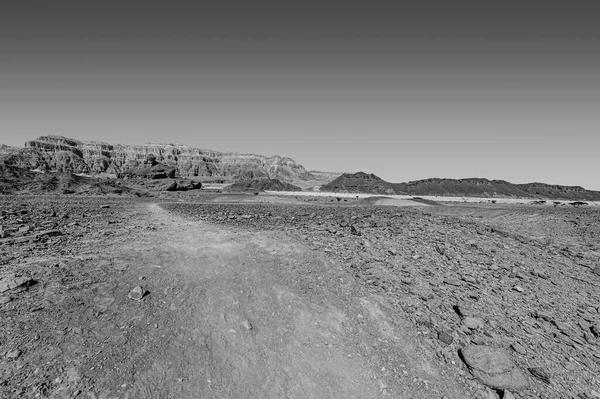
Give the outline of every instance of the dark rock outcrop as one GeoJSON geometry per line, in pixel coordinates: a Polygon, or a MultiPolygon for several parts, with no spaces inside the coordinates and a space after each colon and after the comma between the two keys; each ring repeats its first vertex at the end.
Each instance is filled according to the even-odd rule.
{"type": "Polygon", "coordinates": [[[355,193],[388,194],[400,194],[393,183],[386,182],[374,174],[369,174],[362,172],[358,172],[353,174],[347,173],[343,174],[327,184],[321,187],[321,191],[328,192],[355,193]]]}
{"type": "Polygon", "coordinates": [[[250,191],[302,191],[300,187],[287,183],[281,181],[277,179],[270,179],[257,179],[249,181],[246,181],[235,183],[224,188],[223,191],[229,192],[250,191]]]}
{"type": "Polygon", "coordinates": [[[33,172],[28,169],[9,165],[4,165],[0,163],[0,194],[69,194],[102,195],[110,194],[117,195],[141,195],[137,191],[128,187],[113,179],[100,179],[84,176],[79,176],[71,173],[53,172],[41,173],[43,172],[33,172]]]}

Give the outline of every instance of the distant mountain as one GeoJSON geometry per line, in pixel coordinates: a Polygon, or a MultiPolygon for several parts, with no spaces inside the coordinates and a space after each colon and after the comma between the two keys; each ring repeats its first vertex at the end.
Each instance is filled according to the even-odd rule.
{"type": "Polygon", "coordinates": [[[86,142],[59,136],[43,136],[25,143],[25,148],[0,146],[0,159],[3,164],[51,172],[60,172],[80,174],[109,174],[116,175],[126,173],[143,165],[149,155],[154,156],[156,162],[175,169],[178,177],[222,177],[232,181],[236,181],[263,178],[276,178],[284,181],[311,180],[313,176],[291,158],[276,156],[267,157],[260,155],[215,151],[195,148],[173,143],[161,144],[151,143],[140,145],[124,145],[99,142],[86,142]]]}
{"type": "Polygon", "coordinates": [[[427,196],[485,197],[494,198],[526,198],[600,201],[600,192],[596,191],[586,190],[581,187],[575,186],[550,185],[542,183],[515,184],[501,180],[490,180],[482,178],[449,179],[441,178],[434,178],[401,183],[388,183],[375,175],[362,172],[352,174],[344,174],[327,184],[321,187],[321,191],[328,192],[338,192],[427,196]]]}
{"type": "Polygon", "coordinates": [[[250,191],[303,191],[300,187],[287,183],[281,181],[277,179],[255,179],[255,180],[240,182],[235,183],[224,188],[223,191],[229,192],[250,191]]]}

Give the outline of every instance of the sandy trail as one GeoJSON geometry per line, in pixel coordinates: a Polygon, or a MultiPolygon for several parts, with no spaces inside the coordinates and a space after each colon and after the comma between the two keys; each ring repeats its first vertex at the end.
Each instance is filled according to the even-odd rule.
{"type": "Polygon", "coordinates": [[[236,230],[201,222],[193,222],[168,213],[156,204],[145,205],[143,222],[151,227],[130,240],[109,249],[113,262],[127,264],[127,272],[122,278],[132,284],[142,283],[150,294],[141,301],[115,300],[115,287],[99,292],[96,301],[109,316],[96,328],[107,328],[107,323],[125,332],[115,343],[117,350],[98,373],[95,398],[366,398],[385,397],[404,398],[469,397],[451,378],[444,375],[420,351],[408,324],[400,324],[397,317],[391,317],[384,298],[360,294],[351,277],[338,265],[278,232],[253,232],[236,230]]]}

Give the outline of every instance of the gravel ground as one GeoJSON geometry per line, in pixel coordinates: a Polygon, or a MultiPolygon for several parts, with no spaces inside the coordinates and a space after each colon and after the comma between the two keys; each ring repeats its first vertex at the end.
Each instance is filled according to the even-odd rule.
{"type": "MultiPolygon", "coordinates": [[[[175,296],[197,304],[227,292],[227,280],[244,289],[255,287],[266,293],[277,284],[294,293],[299,314],[321,323],[343,313],[350,321],[312,330],[296,320],[297,338],[304,349],[333,343],[331,355],[338,363],[322,358],[319,367],[336,364],[352,375],[368,375],[377,386],[362,385],[367,397],[402,397],[402,385],[425,397],[461,397],[574,398],[600,398],[600,261],[600,213],[599,209],[497,204],[463,204],[421,207],[359,206],[352,203],[218,203],[218,196],[207,203],[182,201],[153,204],[151,199],[3,196],[0,201],[0,397],[191,397],[200,390],[209,398],[238,389],[240,380],[227,381],[230,373],[254,377],[257,382],[274,372],[276,389],[299,396],[312,392],[306,388],[290,388],[285,372],[266,365],[257,371],[232,369],[225,363],[214,363],[223,384],[214,387],[184,382],[193,358],[211,360],[218,355],[228,359],[234,354],[217,342],[238,343],[253,357],[253,348],[268,347],[264,341],[227,341],[227,330],[265,331],[267,337],[275,338],[277,330],[245,317],[262,309],[251,297],[239,297],[248,304],[236,311],[221,309],[218,301],[206,306],[176,307],[175,296]],[[216,278],[190,271],[189,265],[210,256],[216,278]],[[195,328],[215,338],[181,352],[195,328]],[[167,359],[181,375],[153,374],[161,359],[167,359]],[[439,379],[428,381],[411,356],[428,363],[439,379]],[[402,330],[412,347],[402,352],[390,337],[402,330]],[[195,231],[204,231],[197,239],[210,246],[209,255],[193,248],[195,231]],[[169,378],[172,395],[147,382],[169,378]],[[340,325],[339,346],[322,334],[335,332],[340,325]],[[211,321],[210,326],[191,323],[199,315],[211,321]],[[223,265],[235,265],[232,275],[220,275],[223,265]],[[151,293],[135,300],[137,285],[151,293]],[[226,314],[226,319],[212,318],[215,311],[226,314]],[[180,241],[188,242],[185,251],[176,245],[180,241]],[[356,363],[341,361],[351,354],[356,363]]],[[[284,329],[286,318],[286,312],[269,322],[284,329]]],[[[289,370],[305,360],[290,356],[289,370]]],[[[249,392],[260,392],[261,386],[247,382],[249,392]]],[[[307,382],[316,377],[304,369],[307,382]]],[[[273,358],[285,365],[287,356],[273,358]]],[[[330,384],[341,383],[332,373],[330,384]]]]}

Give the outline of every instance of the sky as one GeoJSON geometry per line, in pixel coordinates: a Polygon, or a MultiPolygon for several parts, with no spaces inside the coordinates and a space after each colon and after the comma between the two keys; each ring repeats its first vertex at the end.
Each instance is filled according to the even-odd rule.
{"type": "Polygon", "coordinates": [[[176,142],[199,148],[290,156],[310,170],[374,173],[388,181],[399,182],[434,177],[482,177],[520,183],[537,181],[600,190],[600,9],[594,2],[458,1],[356,1],[334,2],[307,0],[293,2],[227,1],[209,2],[85,0],[22,1],[0,2],[0,143],[22,147],[25,141],[49,134],[114,143],[176,142]]]}

